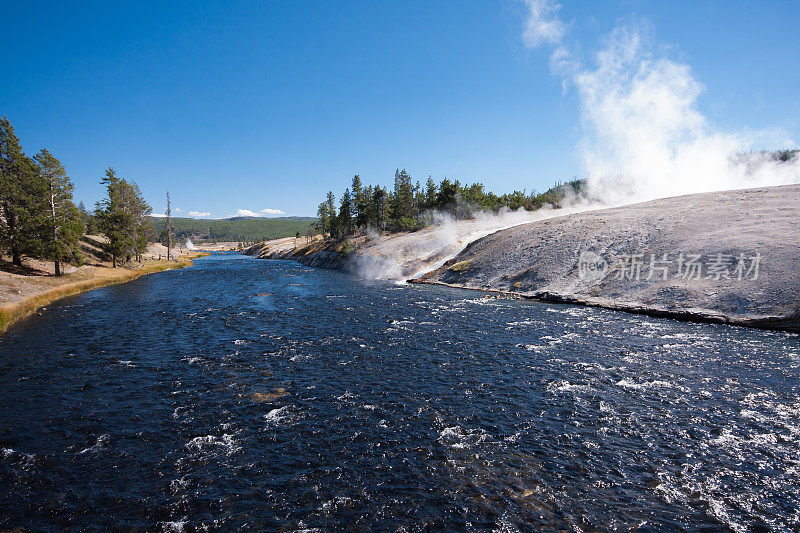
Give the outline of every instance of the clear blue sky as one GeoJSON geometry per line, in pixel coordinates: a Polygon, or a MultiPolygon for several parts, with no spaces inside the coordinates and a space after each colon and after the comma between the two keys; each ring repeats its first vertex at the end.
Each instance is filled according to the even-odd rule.
{"type": "MultiPolygon", "coordinates": [[[[76,185],[76,197],[90,206],[103,194],[97,180],[109,164],[138,183],[157,213],[164,210],[163,194],[169,189],[176,207],[223,217],[240,210],[278,209],[289,215],[313,215],[327,189],[340,194],[355,172],[369,183],[391,184],[395,168],[407,168],[415,178],[481,180],[494,191],[545,189],[555,181],[581,174],[575,146],[583,136],[576,97],[549,71],[547,50],[527,50],[520,39],[527,8],[518,2],[460,1],[448,2],[80,2],[0,2],[0,114],[7,114],[30,155],[45,146],[64,162],[76,185]]],[[[564,2],[559,15],[587,52],[624,17],[650,23],[659,43],[673,47],[673,56],[692,66],[694,76],[706,86],[698,104],[711,121],[730,130],[777,128],[800,140],[800,2],[671,2],[635,0],[564,2]]]]}

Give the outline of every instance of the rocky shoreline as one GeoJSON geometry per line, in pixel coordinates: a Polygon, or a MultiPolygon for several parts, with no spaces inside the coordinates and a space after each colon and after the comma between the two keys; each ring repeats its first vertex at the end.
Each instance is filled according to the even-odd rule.
{"type": "Polygon", "coordinates": [[[242,253],[260,259],[271,259],[275,260],[284,259],[295,260],[307,266],[339,270],[346,270],[350,257],[340,251],[341,243],[324,242],[319,236],[310,242],[306,242],[304,238],[289,237],[256,244],[243,250],[242,253]]]}
{"type": "Polygon", "coordinates": [[[586,212],[550,219],[500,231],[471,243],[466,249],[437,269],[410,281],[508,293],[544,301],[586,305],[678,319],[793,331],[800,330],[800,185],[708,193],[656,200],[628,206],[586,212]]]}
{"type": "Polygon", "coordinates": [[[800,185],[784,186],[698,194],[656,200],[620,207],[580,212],[517,225],[485,235],[461,246],[457,240],[433,254],[408,261],[410,242],[430,240],[434,232],[355,243],[356,252],[345,253],[341,244],[323,243],[321,239],[301,247],[287,239],[259,244],[244,252],[262,258],[293,259],[309,266],[346,270],[370,278],[369,273],[395,270],[403,274],[417,272],[421,266],[431,265],[430,271],[407,280],[412,283],[435,284],[506,294],[543,301],[585,305],[689,321],[708,322],[800,332],[800,185]],[[405,250],[393,257],[392,248],[405,250]],[[453,257],[437,267],[449,253],[453,257]]]}

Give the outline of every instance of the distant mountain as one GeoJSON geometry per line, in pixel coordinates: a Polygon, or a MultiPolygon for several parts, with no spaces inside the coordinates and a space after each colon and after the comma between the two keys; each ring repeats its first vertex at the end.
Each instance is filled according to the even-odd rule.
{"type": "Polygon", "coordinates": [[[311,220],[315,221],[318,219],[311,217],[299,217],[293,216],[275,217],[271,217],[267,219],[265,217],[251,216],[234,216],[230,217],[221,219],[202,219],[205,220],[226,220],[230,221],[247,220],[256,219],[263,220],[273,220],[296,221],[307,221],[311,220]]]}
{"type": "MultiPolygon", "coordinates": [[[[270,218],[239,216],[226,219],[196,219],[180,217],[172,217],[175,230],[175,238],[181,240],[189,238],[195,241],[205,241],[254,242],[292,236],[299,232],[304,235],[309,226],[317,223],[317,219],[312,217],[284,217],[270,218]]],[[[162,217],[151,217],[151,223],[158,236],[166,228],[166,219],[162,217]]]]}

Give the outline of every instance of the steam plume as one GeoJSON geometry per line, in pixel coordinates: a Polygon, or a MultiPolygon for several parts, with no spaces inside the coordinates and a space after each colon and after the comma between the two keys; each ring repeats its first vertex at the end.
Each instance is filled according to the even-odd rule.
{"type": "Polygon", "coordinates": [[[780,163],[770,152],[746,153],[759,145],[774,148],[794,144],[766,133],[728,133],[715,128],[697,108],[697,99],[704,87],[693,77],[689,66],[671,59],[661,52],[641,27],[622,25],[613,30],[587,67],[569,48],[567,27],[558,16],[559,4],[549,0],[524,0],[529,12],[521,38],[528,47],[549,46],[551,70],[562,78],[565,88],[575,90],[579,97],[582,122],[586,133],[579,150],[588,184],[588,198],[577,199],[563,209],[480,216],[474,220],[456,221],[443,217],[438,225],[413,234],[381,238],[357,256],[351,265],[364,277],[399,279],[416,277],[439,266],[456,255],[471,242],[493,232],[527,222],[596,208],[684,194],[795,183],[800,182],[800,156],[780,163]]]}
{"type": "Polygon", "coordinates": [[[591,195],[609,204],[616,204],[684,194],[800,182],[800,157],[788,162],[779,162],[769,153],[745,154],[758,146],[782,147],[793,143],[769,133],[728,133],[715,128],[697,108],[697,99],[704,87],[693,77],[689,66],[673,60],[658,50],[645,30],[629,24],[619,26],[611,32],[589,66],[584,66],[567,44],[565,26],[558,16],[559,4],[547,0],[527,0],[528,17],[522,37],[528,47],[547,46],[551,47],[551,68],[568,86],[576,89],[580,102],[582,119],[586,134],[580,149],[591,195]]]}

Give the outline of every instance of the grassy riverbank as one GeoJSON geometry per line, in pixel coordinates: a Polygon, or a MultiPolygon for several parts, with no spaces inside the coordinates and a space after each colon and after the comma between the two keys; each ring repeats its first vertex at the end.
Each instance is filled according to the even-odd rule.
{"type": "Polygon", "coordinates": [[[39,309],[65,297],[74,295],[98,288],[130,281],[144,275],[190,266],[193,264],[193,259],[210,254],[204,253],[195,253],[173,261],[159,260],[146,260],[140,265],[130,268],[112,268],[108,266],[89,266],[80,268],[76,272],[59,277],[6,274],[1,289],[4,302],[0,302],[0,334],[6,331],[10,325],[34,313],[39,309]],[[21,285],[26,285],[25,294],[20,288],[11,293],[11,289],[21,285]]]}

